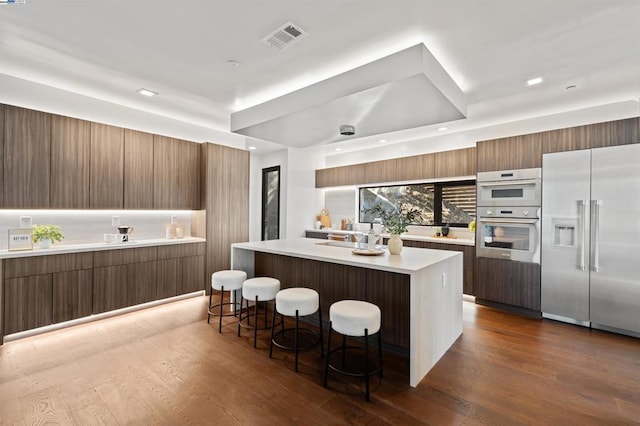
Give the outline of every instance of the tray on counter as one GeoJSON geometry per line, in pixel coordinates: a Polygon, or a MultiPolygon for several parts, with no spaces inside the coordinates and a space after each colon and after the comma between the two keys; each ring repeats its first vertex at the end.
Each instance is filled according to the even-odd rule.
{"type": "Polygon", "coordinates": [[[367,256],[374,256],[381,255],[385,253],[385,251],[380,249],[376,249],[372,251],[370,251],[367,249],[356,249],[352,250],[352,254],[367,256]]]}

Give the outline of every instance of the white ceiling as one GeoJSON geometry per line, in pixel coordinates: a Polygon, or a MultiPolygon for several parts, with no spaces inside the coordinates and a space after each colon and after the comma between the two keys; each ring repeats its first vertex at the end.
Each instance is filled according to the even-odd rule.
{"type": "Polygon", "coordinates": [[[525,1],[501,0],[375,0],[254,0],[127,0],[29,0],[23,5],[0,6],[0,73],[226,132],[230,131],[230,114],[318,82],[419,43],[424,43],[466,95],[468,123],[480,126],[640,98],[640,2],[636,0],[547,0],[525,1]],[[260,39],[289,20],[309,34],[282,52],[264,45],[260,39]],[[142,87],[161,93],[155,98],[143,98],[134,91],[142,87]],[[524,80],[541,75],[546,81],[540,86],[525,87],[524,80]],[[239,67],[228,65],[229,60],[238,61],[239,67]]]}

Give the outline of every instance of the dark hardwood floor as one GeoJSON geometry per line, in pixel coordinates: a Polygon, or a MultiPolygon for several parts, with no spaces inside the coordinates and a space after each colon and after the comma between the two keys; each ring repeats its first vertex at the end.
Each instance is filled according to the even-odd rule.
{"type": "Polygon", "coordinates": [[[0,346],[0,424],[206,424],[325,425],[330,424],[457,425],[466,424],[605,425],[640,424],[640,340],[549,321],[525,318],[464,302],[464,333],[416,389],[407,385],[407,361],[391,354],[385,354],[385,378],[373,380],[371,403],[365,403],[360,382],[331,375],[328,389],[321,387],[321,359],[316,349],[302,354],[299,374],[293,371],[293,354],[275,350],[273,359],[268,358],[267,333],[259,334],[258,350],[253,348],[247,331],[238,339],[234,319],[227,316],[222,334],[218,334],[216,321],[206,325],[207,297],[203,296],[13,342],[0,346]]]}

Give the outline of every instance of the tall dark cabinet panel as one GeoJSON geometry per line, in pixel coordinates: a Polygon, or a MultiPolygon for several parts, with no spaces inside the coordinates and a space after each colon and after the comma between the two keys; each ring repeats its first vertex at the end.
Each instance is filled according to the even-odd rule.
{"type": "Polygon", "coordinates": [[[89,179],[91,122],[58,115],[51,115],[51,150],[50,207],[57,209],[89,209],[89,179]]]}
{"type": "Polygon", "coordinates": [[[90,207],[98,209],[123,209],[124,171],[124,128],[91,122],[91,151],[90,174],[90,207]]]}
{"type": "Polygon", "coordinates": [[[543,133],[536,133],[527,135],[508,137],[499,139],[483,141],[477,143],[477,171],[481,172],[507,170],[515,169],[536,168],[541,167],[542,163],[542,147],[543,133]]]}
{"type": "Polygon", "coordinates": [[[154,167],[154,183],[153,200],[155,209],[183,209],[194,210],[200,208],[200,144],[163,136],[154,135],[153,163],[154,167]]]}
{"type": "Polygon", "coordinates": [[[0,103],[0,179],[2,179],[3,183],[0,183],[0,208],[4,208],[4,141],[5,105],[0,103]]]}
{"type": "Polygon", "coordinates": [[[50,182],[51,116],[47,113],[22,108],[13,106],[5,105],[4,144],[4,208],[49,208],[50,182]]]}
{"type": "Polygon", "coordinates": [[[475,283],[476,303],[491,302],[538,312],[540,311],[541,286],[541,269],[539,264],[509,261],[500,259],[476,258],[475,283]]]}
{"type": "Polygon", "coordinates": [[[125,129],[124,138],[124,209],[154,209],[154,149],[153,134],[127,129],[125,129]]]}
{"type": "Polygon", "coordinates": [[[231,268],[231,243],[248,241],[249,233],[249,153],[246,151],[219,145],[208,143],[203,145],[203,160],[205,167],[203,178],[207,184],[203,206],[206,211],[206,255],[205,280],[208,280],[213,272],[231,268]]]}

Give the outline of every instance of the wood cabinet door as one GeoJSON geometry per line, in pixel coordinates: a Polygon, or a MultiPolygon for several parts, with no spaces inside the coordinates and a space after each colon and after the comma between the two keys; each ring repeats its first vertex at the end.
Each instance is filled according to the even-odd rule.
{"type": "Polygon", "coordinates": [[[200,209],[200,144],[158,135],[154,135],[153,163],[154,171],[154,190],[153,195],[154,209],[189,209],[193,210],[200,209]]]}
{"type": "Polygon", "coordinates": [[[477,258],[476,263],[475,287],[476,297],[484,300],[536,311],[540,311],[540,265],[530,263],[516,262],[497,259],[477,258]]]}
{"type": "Polygon", "coordinates": [[[153,149],[154,151],[153,135],[148,133],[125,129],[124,138],[124,209],[153,209],[154,184],[153,149]]]}
{"type": "Polygon", "coordinates": [[[128,306],[127,265],[115,265],[117,266],[100,267],[94,268],[93,303],[93,313],[96,314],[122,308],[128,306]]]}
{"type": "Polygon", "coordinates": [[[479,142],[477,144],[477,172],[482,172],[542,167],[542,145],[543,133],[536,133],[527,135],[517,136],[479,142]]]}
{"type": "Polygon", "coordinates": [[[44,274],[25,277],[6,279],[4,282],[4,335],[10,334],[35,328],[49,325],[53,322],[52,311],[52,274],[44,274]]]}
{"type": "MultiPolygon", "coordinates": [[[[181,266],[180,263],[181,258],[172,258],[168,259],[157,260],[157,298],[162,299],[172,297],[178,295],[178,286],[181,266]]],[[[202,274],[200,278],[202,279],[202,274]]]]}
{"type": "Polygon", "coordinates": [[[177,259],[180,266],[180,273],[177,285],[177,294],[185,294],[197,291],[205,290],[205,286],[206,284],[203,279],[204,275],[204,256],[190,256],[177,259]]]}
{"type": "Polygon", "coordinates": [[[127,306],[131,306],[152,301],[157,299],[157,261],[144,262],[129,264],[127,265],[127,306]]]}
{"type": "Polygon", "coordinates": [[[476,175],[476,168],[477,158],[476,147],[447,151],[435,153],[435,177],[440,178],[466,176],[476,175]]]}
{"type": "Polygon", "coordinates": [[[50,208],[50,166],[51,144],[51,118],[50,114],[23,108],[5,105],[4,142],[4,208],[50,208]]]}
{"type": "Polygon", "coordinates": [[[89,269],[87,270],[82,270],[54,273],[53,276],[53,322],[56,323],[84,317],[91,315],[92,311],[93,295],[93,270],[89,269]]]}
{"type": "Polygon", "coordinates": [[[89,179],[91,122],[58,115],[51,115],[51,170],[50,207],[56,209],[89,209],[89,179]]]}
{"type": "Polygon", "coordinates": [[[124,153],[124,128],[91,122],[91,150],[90,173],[90,207],[97,209],[123,209],[124,153]]]}

